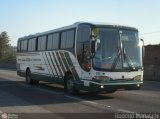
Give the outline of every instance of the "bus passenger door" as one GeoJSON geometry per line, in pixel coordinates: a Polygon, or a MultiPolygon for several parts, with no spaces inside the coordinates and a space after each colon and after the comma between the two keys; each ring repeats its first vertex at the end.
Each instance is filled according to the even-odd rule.
{"type": "Polygon", "coordinates": [[[90,44],[91,28],[87,25],[82,25],[80,26],[79,26],[77,34],[77,40],[76,44],[77,42],[76,47],[77,57],[81,70],[81,78],[84,79],[88,79],[89,81],[90,77],[91,62],[90,55],[90,44]]]}
{"type": "Polygon", "coordinates": [[[90,43],[83,43],[81,48],[83,49],[81,49],[82,53],[82,60],[81,58],[82,62],[82,67],[85,71],[89,72],[91,67],[90,56],[90,43]]]}

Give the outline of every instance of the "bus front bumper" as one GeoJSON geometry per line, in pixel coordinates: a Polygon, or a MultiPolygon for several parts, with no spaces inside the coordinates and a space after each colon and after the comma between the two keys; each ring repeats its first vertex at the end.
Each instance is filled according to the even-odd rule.
{"type": "Polygon", "coordinates": [[[90,82],[89,86],[87,87],[85,87],[85,89],[91,92],[98,92],[96,93],[101,92],[105,92],[103,91],[108,92],[114,92],[118,90],[137,90],[141,89],[141,87],[143,83],[143,81],[139,81],[137,82],[133,81],[131,82],[120,82],[114,83],[116,82],[112,83],[104,83],[90,82]]]}

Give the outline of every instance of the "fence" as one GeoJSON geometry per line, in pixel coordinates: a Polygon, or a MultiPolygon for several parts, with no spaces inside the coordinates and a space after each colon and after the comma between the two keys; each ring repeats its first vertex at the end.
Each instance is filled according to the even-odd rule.
{"type": "Polygon", "coordinates": [[[144,80],[153,80],[160,81],[160,66],[158,65],[147,65],[149,66],[145,66],[144,69],[144,80]]]}

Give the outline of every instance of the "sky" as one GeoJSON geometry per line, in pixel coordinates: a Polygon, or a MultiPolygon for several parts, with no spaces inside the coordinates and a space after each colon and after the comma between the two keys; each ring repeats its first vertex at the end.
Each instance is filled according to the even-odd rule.
{"type": "Polygon", "coordinates": [[[140,38],[144,39],[145,45],[152,44],[160,44],[160,0],[0,0],[0,32],[7,31],[10,38],[10,44],[13,46],[17,46],[17,41],[19,37],[22,37],[27,35],[50,30],[68,25],[72,24],[79,21],[94,22],[102,22],[118,24],[136,27],[139,31],[140,38]]]}

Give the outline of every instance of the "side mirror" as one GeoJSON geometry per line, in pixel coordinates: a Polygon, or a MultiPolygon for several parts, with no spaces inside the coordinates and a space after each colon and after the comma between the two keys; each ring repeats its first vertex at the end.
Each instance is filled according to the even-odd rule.
{"type": "Polygon", "coordinates": [[[96,41],[92,41],[91,44],[91,53],[95,53],[95,47],[96,41]]]}
{"type": "Polygon", "coordinates": [[[143,39],[139,39],[142,41],[144,47],[144,40],[143,39]]]}
{"type": "Polygon", "coordinates": [[[143,45],[142,50],[142,54],[144,58],[145,55],[145,47],[143,45]]]}
{"type": "Polygon", "coordinates": [[[145,51],[144,40],[143,39],[139,39],[143,42],[142,51],[143,58],[145,55],[145,51]]]}

